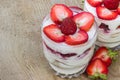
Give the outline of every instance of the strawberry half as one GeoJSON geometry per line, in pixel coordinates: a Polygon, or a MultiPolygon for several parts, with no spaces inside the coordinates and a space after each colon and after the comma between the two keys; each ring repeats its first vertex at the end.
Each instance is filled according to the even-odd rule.
{"type": "Polygon", "coordinates": [[[78,14],[74,16],[73,15],[73,19],[77,26],[81,29],[86,31],[90,31],[89,30],[92,26],[94,22],[94,17],[91,13],[87,12],[82,12],[78,14]]]}
{"type": "Polygon", "coordinates": [[[94,7],[100,6],[103,2],[103,0],[87,0],[90,5],[94,7]]]}
{"type": "Polygon", "coordinates": [[[89,76],[92,80],[102,79],[103,80],[107,80],[108,69],[106,65],[103,61],[99,59],[96,59],[90,63],[87,68],[86,71],[89,76]]]}
{"type": "Polygon", "coordinates": [[[117,11],[112,11],[103,6],[100,6],[96,8],[97,15],[100,19],[109,20],[115,19],[118,15],[117,11]]]}
{"type": "Polygon", "coordinates": [[[62,20],[68,17],[72,17],[73,15],[73,13],[66,5],[62,4],[56,4],[52,7],[50,15],[52,20],[54,20],[52,21],[58,24],[59,24],[63,21],[62,20]]]}
{"type": "Polygon", "coordinates": [[[65,39],[64,34],[62,34],[60,29],[59,28],[56,24],[52,24],[47,26],[43,29],[43,31],[46,35],[48,37],[52,40],[56,42],[63,42],[65,39]]]}
{"type": "Polygon", "coordinates": [[[86,43],[84,42],[88,41],[88,35],[86,31],[82,30],[79,31],[72,35],[65,36],[65,42],[70,45],[76,45],[86,43]]]}
{"type": "Polygon", "coordinates": [[[98,58],[102,60],[104,62],[106,62],[104,63],[108,66],[110,66],[111,62],[112,64],[112,60],[117,54],[117,52],[110,50],[112,49],[108,49],[105,47],[102,47],[98,48],[98,49],[95,53],[95,55],[94,55],[92,60],[94,60],[98,58]]]}

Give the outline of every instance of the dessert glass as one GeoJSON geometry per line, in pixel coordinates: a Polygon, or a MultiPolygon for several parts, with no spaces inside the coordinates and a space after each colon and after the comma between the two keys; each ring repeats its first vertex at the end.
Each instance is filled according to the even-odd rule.
{"type": "MultiPolygon", "coordinates": [[[[56,75],[58,75],[63,78],[69,78],[76,77],[83,73],[85,70],[94,52],[95,43],[97,35],[97,28],[95,22],[94,23],[91,29],[87,32],[89,37],[88,41],[86,43],[72,46],[64,43],[65,42],[61,43],[57,43],[51,40],[44,34],[43,29],[46,26],[53,23],[50,18],[50,17],[49,13],[44,19],[42,23],[41,30],[42,39],[43,47],[43,51],[46,58],[49,63],[49,64],[51,67],[56,73],[56,75]]],[[[83,11],[77,7],[70,7],[70,8],[73,12],[75,14],[81,13],[83,11]]]]}
{"type": "MultiPolygon", "coordinates": [[[[96,7],[92,7],[87,0],[85,0],[84,5],[84,10],[89,12],[93,14],[95,17],[96,22],[98,26],[98,35],[96,43],[97,46],[103,46],[111,48],[117,48],[115,49],[120,48],[120,27],[119,29],[120,23],[120,15],[118,15],[115,19],[109,20],[102,19],[98,17],[96,9],[96,7]],[[101,27],[104,26],[106,27],[101,27]]],[[[108,14],[107,12],[106,14],[108,14]]]]}

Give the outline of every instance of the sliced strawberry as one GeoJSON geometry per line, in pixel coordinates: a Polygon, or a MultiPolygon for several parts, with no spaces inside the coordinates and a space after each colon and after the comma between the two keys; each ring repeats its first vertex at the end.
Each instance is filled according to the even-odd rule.
{"type": "Polygon", "coordinates": [[[106,65],[103,61],[99,59],[96,59],[90,63],[87,68],[86,71],[89,76],[92,80],[102,79],[103,80],[107,80],[108,69],[106,65]]]}
{"type": "Polygon", "coordinates": [[[119,5],[117,9],[118,14],[120,15],[120,2],[119,5]]]}
{"type": "Polygon", "coordinates": [[[100,19],[109,20],[115,19],[118,15],[117,11],[112,11],[108,9],[103,6],[100,6],[96,8],[97,14],[100,19]]]}
{"type": "Polygon", "coordinates": [[[62,22],[60,26],[61,32],[66,35],[71,35],[75,33],[77,29],[76,23],[70,18],[65,18],[62,22]]]}
{"type": "Polygon", "coordinates": [[[119,0],[104,0],[103,3],[105,7],[111,10],[113,10],[117,9],[119,4],[119,0]]]}
{"type": "Polygon", "coordinates": [[[47,37],[48,37],[52,40],[56,42],[63,42],[65,39],[64,35],[61,33],[61,31],[57,25],[53,24],[49,25],[44,28],[44,30],[43,30],[47,37]]]}
{"type": "Polygon", "coordinates": [[[89,30],[92,26],[94,22],[94,17],[91,13],[87,12],[82,12],[78,14],[74,16],[73,15],[73,19],[79,28],[86,31],[90,31],[89,30]]]}
{"type": "Polygon", "coordinates": [[[90,5],[94,7],[100,6],[103,2],[103,0],[87,0],[90,5]]]}
{"type": "Polygon", "coordinates": [[[92,60],[95,60],[97,58],[101,59],[102,61],[106,63],[107,67],[108,65],[109,67],[112,62],[112,60],[117,54],[117,52],[111,50],[106,48],[107,47],[102,47],[98,48],[98,49],[95,53],[95,55],[94,55],[92,60]]]}
{"type": "Polygon", "coordinates": [[[70,45],[75,45],[82,44],[88,41],[88,36],[87,32],[83,31],[85,30],[81,30],[77,32],[73,35],[69,35],[65,37],[65,42],[70,45]]]}
{"type": "Polygon", "coordinates": [[[72,17],[73,15],[73,13],[66,5],[62,4],[56,4],[52,7],[50,15],[52,20],[56,23],[59,24],[60,24],[62,20],[68,17],[72,17]]]}

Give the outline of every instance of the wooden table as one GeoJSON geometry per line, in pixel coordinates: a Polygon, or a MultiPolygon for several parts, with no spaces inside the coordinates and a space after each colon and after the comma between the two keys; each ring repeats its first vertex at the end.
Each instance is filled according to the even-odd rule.
{"type": "MultiPolygon", "coordinates": [[[[57,76],[55,76],[53,71],[48,64],[48,63],[45,58],[42,51],[41,39],[40,30],[40,26],[42,22],[43,17],[49,13],[50,9],[50,7],[56,2],[51,2],[52,0],[0,0],[0,80],[90,80],[85,76],[87,75],[81,75],[80,77],[71,79],[62,79],[57,76]]],[[[113,63],[109,69],[110,71],[108,76],[108,80],[120,80],[120,59],[118,58],[116,62],[113,63]]],[[[75,5],[83,8],[83,6],[81,4],[81,0],[68,0],[62,1],[64,0],[57,0],[61,3],[64,3],[71,6],[75,6],[75,5]]]]}

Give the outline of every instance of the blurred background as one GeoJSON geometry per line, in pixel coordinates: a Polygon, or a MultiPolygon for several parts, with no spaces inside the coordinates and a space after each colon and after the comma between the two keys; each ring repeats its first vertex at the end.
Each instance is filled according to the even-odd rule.
{"type": "MultiPolygon", "coordinates": [[[[58,3],[63,3],[69,6],[77,6],[83,8],[82,1],[83,0],[0,0],[0,80],[89,80],[85,74],[82,75],[77,78],[69,79],[62,79],[57,76],[54,75],[54,71],[52,70],[48,64],[48,63],[44,57],[42,50],[42,44],[41,40],[40,27],[43,19],[49,12],[53,4],[58,3]]],[[[110,71],[108,76],[108,80],[120,80],[120,59],[118,59],[115,63],[114,62],[110,68],[110,71]]]]}

